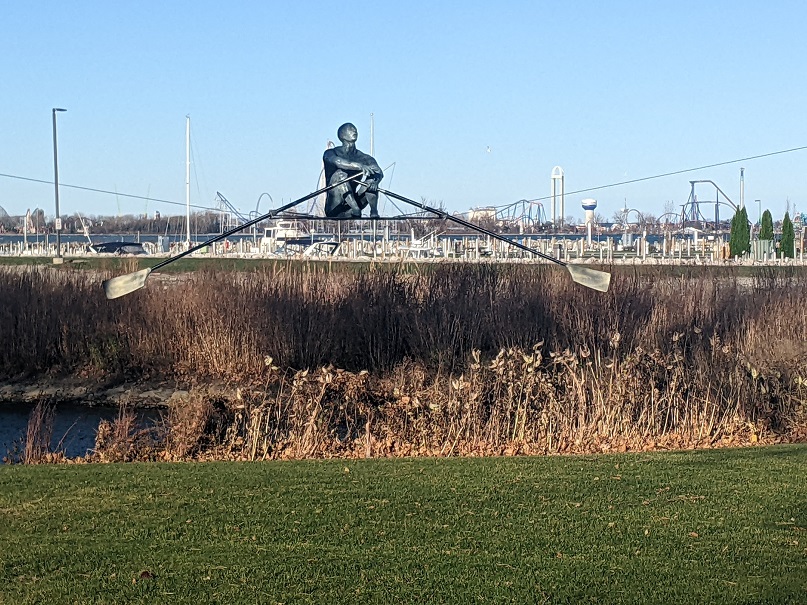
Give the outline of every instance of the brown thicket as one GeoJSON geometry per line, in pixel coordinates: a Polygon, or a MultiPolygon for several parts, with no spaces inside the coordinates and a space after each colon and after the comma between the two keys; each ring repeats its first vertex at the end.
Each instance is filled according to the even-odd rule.
{"type": "Polygon", "coordinates": [[[150,445],[108,458],[225,456],[239,458],[392,455],[438,455],[557,452],[701,445],[800,437],[807,423],[807,315],[804,311],[805,276],[786,269],[762,270],[754,277],[741,277],[726,267],[671,278],[670,270],[616,271],[607,295],[574,285],[563,270],[541,265],[449,264],[424,266],[416,272],[386,267],[378,270],[346,271],[311,265],[284,265],[253,273],[195,273],[164,281],[155,274],[146,289],[112,302],[103,299],[99,276],[39,269],[0,272],[0,328],[5,345],[0,351],[0,374],[6,377],[45,372],[78,372],[129,377],[162,376],[193,385],[216,379],[239,388],[237,396],[225,402],[198,387],[168,411],[164,429],[151,436],[150,445]]]}

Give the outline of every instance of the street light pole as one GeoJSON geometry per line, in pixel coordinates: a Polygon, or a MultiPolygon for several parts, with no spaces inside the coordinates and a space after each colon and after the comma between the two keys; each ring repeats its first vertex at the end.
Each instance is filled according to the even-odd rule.
{"type": "Polygon", "coordinates": [[[54,167],[55,201],[55,206],[56,216],[55,220],[56,242],[57,249],[53,264],[60,264],[62,261],[60,234],[61,230],[61,223],[59,203],[58,159],[57,146],[57,129],[56,112],[66,112],[66,109],[60,108],[52,108],[53,139],[54,167]]]}
{"type": "Polygon", "coordinates": [[[757,199],[755,201],[758,205],[758,224],[761,228],[761,200],[757,199]]]}

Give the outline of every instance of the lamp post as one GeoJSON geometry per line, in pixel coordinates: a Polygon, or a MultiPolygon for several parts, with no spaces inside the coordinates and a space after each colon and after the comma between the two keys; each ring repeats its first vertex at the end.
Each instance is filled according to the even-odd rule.
{"type": "Polygon", "coordinates": [[[758,205],[758,224],[761,228],[761,200],[757,199],[755,201],[758,205]]]}
{"type": "Polygon", "coordinates": [[[56,216],[55,220],[56,242],[57,249],[53,264],[58,264],[62,263],[61,244],[60,236],[61,228],[61,223],[59,203],[58,159],[57,146],[57,125],[56,116],[57,112],[65,112],[67,109],[59,108],[52,108],[53,139],[54,167],[55,201],[55,206],[56,216]]]}

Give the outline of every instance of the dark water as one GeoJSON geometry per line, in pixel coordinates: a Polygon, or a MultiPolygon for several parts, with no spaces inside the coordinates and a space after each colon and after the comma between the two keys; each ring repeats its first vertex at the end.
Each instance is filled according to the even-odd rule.
{"type": "MultiPolygon", "coordinates": [[[[69,457],[85,456],[94,447],[97,428],[101,420],[112,420],[118,417],[118,409],[111,407],[94,407],[73,403],[58,403],[55,408],[51,445],[51,451],[59,450],[69,457]]],[[[0,463],[9,454],[21,453],[24,449],[29,416],[36,405],[32,403],[0,403],[0,463]]],[[[144,426],[151,424],[160,416],[157,410],[144,410],[137,414],[138,423],[144,426]]]]}

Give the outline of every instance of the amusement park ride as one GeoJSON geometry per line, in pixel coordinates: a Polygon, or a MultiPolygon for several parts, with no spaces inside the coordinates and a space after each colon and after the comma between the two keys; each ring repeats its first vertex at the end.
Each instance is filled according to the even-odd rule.
{"type": "Polygon", "coordinates": [[[683,205],[680,217],[681,228],[692,227],[704,230],[711,227],[715,231],[720,231],[721,227],[720,210],[721,206],[727,207],[731,212],[731,216],[739,209],[724,192],[712,180],[696,180],[690,181],[691,191],[687,203],[683,205]],[[701,184],[709,184],[713,186],[715,191],[715,199],[711,200],[700,200],[696,194],[696,185],[701,184]],[[710,222],[704,215],[701,210],[701,205],[714,205],[714,219],[710,222]]]}
{"type": "MultiPolygon", "coordinates": [[[[738,207],[713,180],[694,180],[690,182],[690,193],[687,201],[678,212],[667,212],[656,219],[657,223],[673,229],[695,228],[701,230],[722,231],[728,229],[731,216],[737,211],[738,207]],[[706,184],[714,188],[714,199],[705,199],[697,195],[697,187],[703,188],[706,184]],[[713,218],[709,218],[705,208],[713,209],[713,218]],[[721,220],[721,207],[728,218],[721,220]]],[[[548,215],[541,200],[522,200],[502,206],[493,206],[486,209],[490,218],[503,227],[505,231],[533,232],[547,230],[559,232],[572,227],[564,222],[563,184],[556,186],[555,172],[553,172],[553,186],[551,200],[552,216],[548,215]]],[[[624,223],[638,226],[643,223],[643,215],[640,211],[626,207],[622,211],[624,223]],[[631,213],[636,214],[636,223],[628,223],[631,213]]],[[[586,204],[587,200],[583,200],[583,208],[587,211],[586,204]]],[[[587,216],[585,223],[589,224],[592,220],[587,216]]]]}

